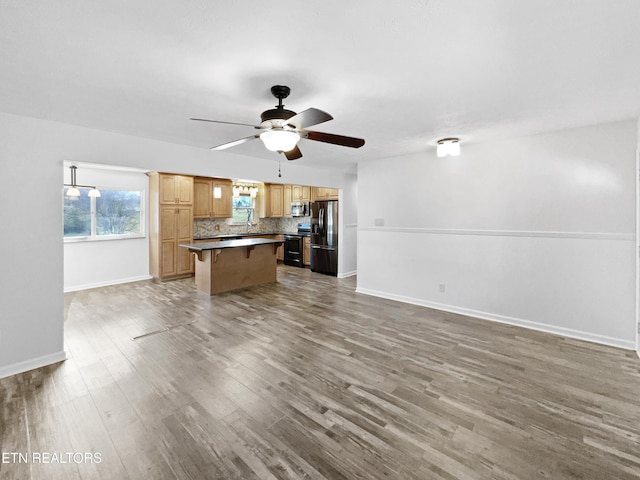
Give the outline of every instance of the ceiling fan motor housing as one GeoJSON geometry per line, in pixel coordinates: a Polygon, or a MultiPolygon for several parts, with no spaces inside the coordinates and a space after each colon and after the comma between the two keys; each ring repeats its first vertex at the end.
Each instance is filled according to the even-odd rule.
{"type": "Polygon", "coordinates": [[[278,104],[275,109],[266,110],[261,115],[262,122],[273,120],[287,120],[296,115],[296,112],[284,109],[282,99],[287,98],[290,93],[290,89],[288,86],[280,85],[275,85],[271,87],[271,92],[278,100],[278,104]]]}
{"type": "Polygon", "coordinates": [[[261,115],[261,119],[263,122],[271,120],[286,120],[296,115],[296,112],[279,107],[277,108],[264,111],[261,115]]]}

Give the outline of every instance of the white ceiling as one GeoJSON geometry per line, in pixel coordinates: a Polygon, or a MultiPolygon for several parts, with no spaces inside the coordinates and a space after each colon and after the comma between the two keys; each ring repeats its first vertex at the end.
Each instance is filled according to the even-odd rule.
{"type": "MultiPolygon", "coordinates": [[[[269,90],[273,84],[287,84],[292,90],[285,107],[298,112],[312,106],[331,113],[335,120],[318,126],[317,130],[365,138],[367,144],[359,150],[303,140],[300,145],[305,164],[335,168],[373,159],[431,150],[437,138],[458,135],[466,144],[640,116],[640,0],[418,0],[394,2],[379,0],[283,0],[261,1],[217,0],[0,0],[0,111],[205,148],[255,133],[251,128],[189,121],[193,117],[257,124],[261,112],[277,104],[269,90]]],[[[211,152],[211,156],[235,154],[274,158],[258,140],[221,152],[211,152]]]]}

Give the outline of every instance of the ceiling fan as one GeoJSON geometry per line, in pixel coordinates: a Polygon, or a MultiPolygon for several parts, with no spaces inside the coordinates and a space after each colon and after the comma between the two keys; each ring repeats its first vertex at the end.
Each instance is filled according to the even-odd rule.
{"type": "Polygon", "coordinates": [[[262,132],[212,147],[211,150],[222,150],[242,144],[260,137],[267,149],[284,154],[288,160],[294,160],[303,157],[297,143],[301,138],[354,148],[358,148],[364,145],[365,140],[363,139],[309,130],[305,128],[334,119],[331,115],[321,110],[314,108],[310,108],[298,113],[285,109],[282,100],[288,97],[291,88],[281,85],[271,86],[271,93],[279,100],[276,108],[264,111],[261,115],[262,122],[258,125],[194,118],[190,120],[236,125],[249,126],[260,130],[262,132]]]}

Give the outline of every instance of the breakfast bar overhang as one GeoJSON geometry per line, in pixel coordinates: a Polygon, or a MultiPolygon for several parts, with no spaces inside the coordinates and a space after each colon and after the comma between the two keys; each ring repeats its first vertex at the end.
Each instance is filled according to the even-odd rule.
{"type": "Polygon", "coordinates": [[[232,240],[183,245],[179,247],[187,248],[196,255],[195,269],[195,279],[198,290],[211,295],[259,284],[277,281],[277,248],[283,244],[283,240],[252,238],[248,239],[232,240]]]}

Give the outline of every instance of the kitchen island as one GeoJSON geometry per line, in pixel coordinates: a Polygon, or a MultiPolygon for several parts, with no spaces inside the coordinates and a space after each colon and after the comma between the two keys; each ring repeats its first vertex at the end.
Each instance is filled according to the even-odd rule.
{"type": "Polygon", "coordinates": [[[278,247],[283,244],[283,240],[254,238],[180,245],[180,247],[188,249],[196,255],[195,276],[197,289],[210,295],[264,283],[277,281],[276,273],[277,261],[276,255],[278,247]]]}

